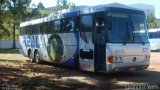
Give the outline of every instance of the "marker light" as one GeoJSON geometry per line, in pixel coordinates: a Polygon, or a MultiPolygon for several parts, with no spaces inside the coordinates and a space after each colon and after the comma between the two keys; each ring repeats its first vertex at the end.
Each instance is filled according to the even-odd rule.
{"type": "Polygon", "coordinates": [[[107,59],[107,60],[109,63],[113,63],[113,56],[109,56],[107,59]]]}

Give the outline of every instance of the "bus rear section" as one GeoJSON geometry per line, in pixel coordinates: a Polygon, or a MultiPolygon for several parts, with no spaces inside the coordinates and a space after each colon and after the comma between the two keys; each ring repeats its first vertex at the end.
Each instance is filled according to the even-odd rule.
{"type": "Polygon", "coordinates": [[[150,54],[149,45],[145,44],[147,45],[137,44],[125,44],[127,45],[119,44],[107,44],[108,48],[106,51],[107,53],[106,60],[107,72],[111,72],[124,71],[130,71],[141,70],[145,69],[149,66],[150,54]]]}
{"type": "Polygon", "coordinates": [[[94,15],[94,23],[95,27],[93,31],[93,33],[89,34],[89,32],[85,32],[84,38],[84,40],[82,36],[82,41],[80,41],[80,70],[89,71],[104,72],[108,73],[112,72],[125,71],[129,71],[142,70],[146,69],[149,65],[150,61],[150,47],[147,29],[145,15],[143,11],[135,10],[136,9],[118,8],[114,8],[110,7],[110,8],[103,12],[96,12],[94,15]],[[88,41],[93,41],[91,42],[85,42],[85,40],[88,41]],[[92,36],[92,38],[91,39],[88,37],[92,36]]]}

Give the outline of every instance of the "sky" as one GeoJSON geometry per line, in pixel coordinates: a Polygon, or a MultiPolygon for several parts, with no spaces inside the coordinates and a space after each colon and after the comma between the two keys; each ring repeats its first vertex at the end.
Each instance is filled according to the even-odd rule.
{"type": "MultiPolygon", "coordinates": [[[[80,5],[84,5],[91,6],[102,4],[115,3],[119,3],[129,5],[127,4],[132,4],[141,3],[155,6],[156,13],[155,11],[155,13],[156,17],[160,18],[160,0],[69,0],[67,1],[75,3],[76,6],[80,5]]],[[[35,3],[36,5],[40,2],[42,2],[45,7],[51,7],[56,5],[56,1],[58,0],[32,0],[32,3],[35,3]]]]}

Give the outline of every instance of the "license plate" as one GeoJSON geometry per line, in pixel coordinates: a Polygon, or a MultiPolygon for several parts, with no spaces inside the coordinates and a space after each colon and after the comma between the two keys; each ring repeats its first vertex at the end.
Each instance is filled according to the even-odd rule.
{"type": "Polygon", "coordinates": [[[129,71],[135,71],[136,69],[136,67],[131,67],[130,66],[129,71]]]}

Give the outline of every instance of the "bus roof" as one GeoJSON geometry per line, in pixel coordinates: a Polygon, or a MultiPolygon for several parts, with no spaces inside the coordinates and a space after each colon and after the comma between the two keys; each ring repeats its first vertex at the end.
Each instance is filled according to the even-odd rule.
{"type": "Polygon", "coordinates": [[[144,13],[144,12],[135,8],[127,6],[128,5],[125,5],[117,3],[112,3],[110,4],[106,4],[94,6],[85,6],[81,8],[73,9],[70,11],[65,13],[61,13],[60,15],[60,13],[57,15],[48,16],[46,17],[34,20],[23,22],[20,24],[20,27],[22,27],[30,25],[38,24],[44,22],[50,21],[52,20],[64,18],[69,17],[77,16],[83,14],[87,14],[96,12],[103,11],[107,8],[111,10],[114,10],[112,9],[119,11],[121,11],[116,9],[120,8],[118,9],[124,9],[131,10],[131,12],[136,11],[140,11],[138,12],[144,13]]]}

